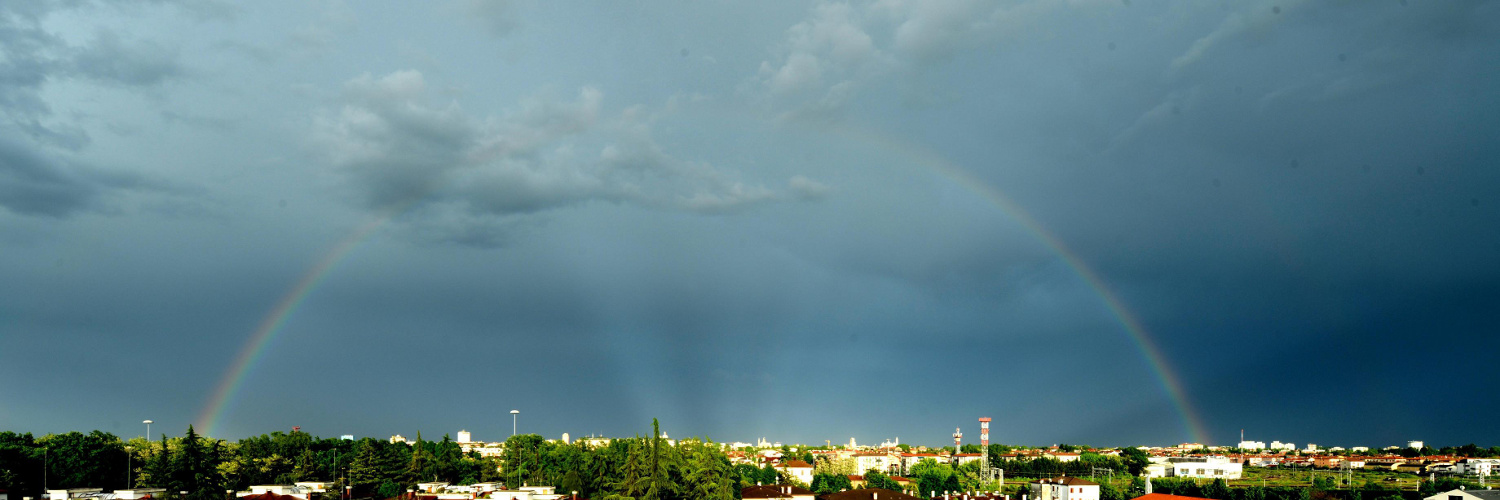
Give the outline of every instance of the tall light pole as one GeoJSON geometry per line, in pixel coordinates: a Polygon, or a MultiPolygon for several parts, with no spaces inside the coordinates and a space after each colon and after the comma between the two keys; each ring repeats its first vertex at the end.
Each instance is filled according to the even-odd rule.
{"type": "Polygon", "coordinates": [[[516,435],[516,426],[517,416],[520,412],[514,409],[510,411],[513,417],[513,429],[512,436],[516,435]]]}
{"type": "Polygon", "coordinates": [[[127,454],[127,487],[133,489],[131,467],[132,459],[131,452],[133,448],[129,446],[125,446],[125,450],[127,454]]]}
{"type": "Polygon", "coordinates": [[[154,422],[149,419],[142,421],[146,426],[146,435],[145,437],[149,443],[151,439],[150,432],[150,425],[154,422]]]}

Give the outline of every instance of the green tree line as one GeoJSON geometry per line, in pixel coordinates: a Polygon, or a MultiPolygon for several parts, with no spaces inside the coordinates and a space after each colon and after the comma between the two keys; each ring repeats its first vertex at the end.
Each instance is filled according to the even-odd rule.
{"type": "MultiPolygon", "coordinates": [[[[674,446],[658,437],[616,439],[604,446],[550,442],[535,434],[517,435],[507,440],[503,457],[482,457],[476,452],[466,453],[446,435],[440,440],[396,443],[370,438],[347,440],[315,437],[305,432],[275,432],[232,442],[202,437],[190,426],[182,437],[137,438],[126,441],[103,431],[37,436],[0,431],[0,490],[7,490],[12,498],[41,497],[45,488],[165,488],[172,496],[186,490],[188,500],[223,500],[226,490],[244,490],[253,485],[314,481],[331,483],[331,497],[393,498],[424,482],[446,482],[459,485],[481,482],[503,482],[506,486],[553,485],[561,492],[578,491],[581,498],[608,500],[732,500],[738,498],[740,487],[765,479],[758,469],[753,477],[742,476],[719,447],[710,441],[686,440],[674,446]]],[[[653,436],[661,435],[653,419],[653,436]]]]}

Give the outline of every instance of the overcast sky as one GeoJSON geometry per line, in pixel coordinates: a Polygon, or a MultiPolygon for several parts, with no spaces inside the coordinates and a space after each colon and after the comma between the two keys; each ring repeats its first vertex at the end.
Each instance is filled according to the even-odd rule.
{"type": "Polygon", "coordinates": [[[993,441],[1008,443],[1170,444],[1195,439],[1191,420],[1200,419],[1210,445],[1253,439],[1368,447],[1405,443],[1500,445],[1497,313],[1500,290],[1500,3],[1472,1],[1193,1],[561,2],[103,1],[0,1],[0,430],[42,433],[100,429],[128,437],[197,427],[229,440],[298,426],[320,436],[444,435],[465,428],[484,441],[506,438],[516,408],[522,433],[637,435],[657,416],[669,435],[811,443],[884,440],[943,445],[955,426],[977,441],[976,417],[994,417],[993,441]],[[217,391],[260,326],[280,319],[217,422],[205,422],[217,391]],[[1167,369],[1161,376],[1110,301],[1137,320],[1167,369]],[[1180,403],[1162,382],[1180,380],[1180,403]]]}

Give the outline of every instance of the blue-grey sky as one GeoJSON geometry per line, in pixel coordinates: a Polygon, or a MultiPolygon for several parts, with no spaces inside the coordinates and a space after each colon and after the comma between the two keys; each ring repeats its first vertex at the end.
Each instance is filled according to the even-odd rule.
{"type": "Polygon", "coordinates": [[[331,261],[259,354],[212,433],[230,439],[298,426],[321,436],[472,432],[478,440],[506,437],[514,407],[523,433],[636,435],[656,416],[669,434],[725,440],[945,443],[955,426],[977,439],[976,417],[994,417],[993,440],[1009,443],[1171,444],[1197,437],[1106,295],[1111,293],[1151,338],[1211,445],[1247,438],[1356,447],[1405,443],[1500,445],[1500,430],[1473,417],[1495,413],[1500,286],[1500,3],[1472,1],[1217,1],[531,2],[151,1],[57,0],[0,4],[0,430],[43,433],[95,429],[141,436],[143,418],[174,435],[197,423],[257,328],[323,261],[331,261]]]}

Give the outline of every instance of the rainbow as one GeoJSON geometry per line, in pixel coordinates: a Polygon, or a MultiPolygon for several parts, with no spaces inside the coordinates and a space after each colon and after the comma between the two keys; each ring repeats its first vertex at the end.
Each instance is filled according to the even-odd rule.
{"type": "Polygon", "coordinates": [[[1058,237],[1044,227],[1027,211],[1002,192],[928,148],[900,138],[850,126],[833,127],[825,124],[824,129],[846,137],[854,138],[898,154],[951,180],[984,198],[1018,222],[1029,232],[1048,247],[1101,298],[1109,312],[1114,315],[1149,366],[1178,413],[1190,437],[1194,442],[1207,443],[1208,434],[1202,420],[1193,409],[1179,379],[1143,325],[1106,283],[1100,275],[1058,237]]]}
{"type": "Polygon", "coordinates": [[[366,222],[337,244],[302,276],[300,280],[283,296],[261,321],[215,388],[213,395],[196,420],[203,435],[212,436],[221,419],[239,391],[248,375],[289,318],[317,286],[322,283],[331,270],[364,240],[372,235],[396,215],[397,210],[391,210],[366,222]]]}
{"type": "MultiPolygon", "coordinates": [[[[1008,196],[930,149],[896,137],[882,136],[871,131],[849,127],[828,127],[824,125],[826,130],[892,151],[953,181],[986,199],[1015,220],[1049,248],[1099,296],[1146,361],[1182,420],[1191,439],[1206,444],[1207,433],[1201,419],[1194,412],[1180,381],[1143,325],[1097,273],[1087,263],[1008,196]]],[[[415,204],[414,200],[368,221],[335,246],[309,269],[276,304],[259,324],[224,375],[197,420],[204,435],[212,435],[256,364],[290,317],[307,297],[352,250],[405,209],[415,204]]]]}

